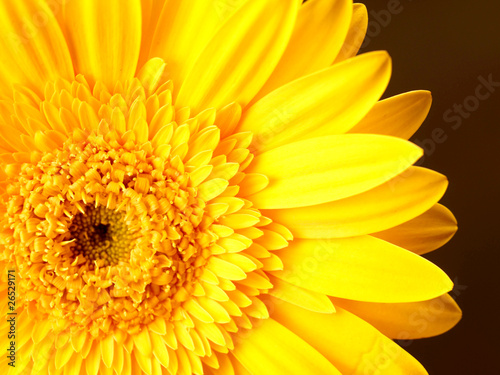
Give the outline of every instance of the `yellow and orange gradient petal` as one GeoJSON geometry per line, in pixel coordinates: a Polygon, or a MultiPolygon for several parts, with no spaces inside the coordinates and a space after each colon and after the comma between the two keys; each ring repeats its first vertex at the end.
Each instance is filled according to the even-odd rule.
{"type": "MultiPolygon", "coordinates": [[[[9,366],[7,356],[0,357],[0,366],[12,374],[326,374],[366,372],[426,374],[425,368],[390,339],[430,337],[448,331],[460,319],[460,310],[448,294],[453,285],[443,271],[420,256],[446,243],[457,229],[452,213],[437,203],[448,187],[445,176],[413,165],[423,152],[407,140],[425,119],[431,100],[429,92],[417,91],[378,101],[390,80],[391,60],[385,51],[356,56],[367,25],[366,7],[346,0],[300,0],[194,1],[121,1],[73,0],[68,2],[24,0],[0,4],[1,47],[5,55],[0,72],[0,307],[4,316],[8,311],[7,270],[16,270],[16,368],[9,366]],[[407,318],[416,310],[434,315],[422,332],[407,318]]],[[[0,347],[8,347],[7,335],[0,334],[0,347]]],[[[1,333],[9,330],[5,319],[0,324],[1,333]]]]}

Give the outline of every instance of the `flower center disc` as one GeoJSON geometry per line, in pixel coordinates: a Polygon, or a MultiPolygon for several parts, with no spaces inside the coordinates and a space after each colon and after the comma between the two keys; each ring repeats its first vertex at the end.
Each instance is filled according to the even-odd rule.
{"type": "MultiPolygon", "coordinates": [[[[232,346],[230,334],[253,325],[251,318],[268,317],[267,307],[256,297],[274,287],[265,272],[282,269],[282,262],[263,246],[271,242],[272,251],[286,247],[292,233],[262,215],[246,197],[268,185],[266,176],[245,173],[254,156],[249,149],[252,139],[250,132],[221,136],[221,129],[236,129],[241,110],[236,102],[220,110],[208,109],[193,116],[190,108],[176,108],[172,103],[172,83],[163,79],[164,62],[152,58],[132,81],[120,82],[111,91],[99,81],[90,86],[83,76],[77,76],[74,82],[63,81],[49,82],[39,103],[25,103],[30,109],[26,116],[37,116],[32,123],[22,116],[16,122],[31,124],[26,134],[12,137],[12,148],[21,150],[3,161],[4,194],[0,195],[0,260],[13,264],[19,272],[18,284],[24,310],[32,320],[47,322],[57,334],[70,330],[75,337],[112,338],[122,345],[127,335],[151,335],[172,332],[187,346],[198,337],[207,343],[199,347],[209,351],[225,345],[232,346]]],[[[30,100],[38,96],[33,92],[30,100]]]]}
{"type": "Polygon", "coordinates": [[[70,230],[71,235],[75,240],[73,251],[75,259],[79,255],[83,255],[87,260],[91,261],[102,260],[103,266],[113,265],[117,264],[121,261],[126,261],[129,257],[132,237],[124,220],[122,213],[110,210],[103,207],[95,208],[90,207],[85,214],[80,213],[74,217],[70,230]]]}

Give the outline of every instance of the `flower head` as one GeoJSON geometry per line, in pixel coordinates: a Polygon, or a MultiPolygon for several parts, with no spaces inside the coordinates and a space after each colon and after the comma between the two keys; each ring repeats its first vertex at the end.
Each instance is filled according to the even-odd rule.
{"type": "MultiPolygon", "coordinates": [[[[355,57],[366,28],[366,8],[346,0],[277,1],[126,1],[69,0],[64,2],[24,0],[0,4],[2,47],[8,57],[0,74],[0,264],[2,272],[0,307],[8,309],[6,270],[15,270],[18,295],[12,311],[17,313],[16,366],[11,373],[52,374],[246,374],[371,372],[374,366],[388,372],[424,373],[420,364],[389,339],[434,336],[454,326],[460,311],[447,294],[453,285],[441,270],[417,255],[438,248],[452,236],[456,228],[452,213],[437,203],[447,186],[446,177],[412,165],[423,153],[406,139],[418,128],[430,107],[430,94],[420,90],[377,102],[389,81],[391,61],[384,51],[355,57]],[[414,310],[430,312],[437,304],[441,308],[422,330],[413,327],[407,317],[414,310]]],[[[9,358],[1,357],[0,364],[9,364],[9,358]]]]}

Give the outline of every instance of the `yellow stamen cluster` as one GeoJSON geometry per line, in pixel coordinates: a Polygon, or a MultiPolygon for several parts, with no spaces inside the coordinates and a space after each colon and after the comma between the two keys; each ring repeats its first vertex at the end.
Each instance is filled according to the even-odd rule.
{"type": "Polygon", "coordinates": [[[52,309],[54,315],[62,317],[73,315],[72,319],[81,325],[92,325],[96,334],[98,328],[107,333],[111,323],[119,321],[118,328],[129,331],[138,330],[140,325],[147,324],[157,316],[165,317],[180,301],[174,297],[180,291],[187,295],[192,289],[192,280],[200,275],[209,251],[202,252],[217,238],[202,231],[213,219],[204,216],[204,203],[197,197],[194,189],[188,187],[188,176],[171,167],[165,159],[156,156],[137,146],[113,147],[101,137],[91,136],[83,143],[68,142],[63,149],[47,154],[35,165],[23,164],[18,181],[9,186],[8,215],[14,238],[22,241],[12,241],[12,254],[30,259],[29,265],[19,261],[23,285],[30,291],[28,300],[36,301],[42,311],[52,309]],[[96,233],[100,225],[109,225],[110,233],[96,233]]]}
{"type": "MultiPolygon", "coordinates": [[[[61,81],[48,83],[42,98],[25,88],[14,95],[12,132],[0,136],[0,157],[2,168],[0,172],[0,261],[7,261],[18,270],[23,319],[33,321],[33,339],[35,351],[42,345],[61,345],[52,340],[70,333],[72,350],[83,355],[94,350],[95,342],[113,346],[115,341],[132,354],[143,371],[148,372],[153,342],[158,360],[174,374],[177,362],[167,357],[189,358],[190,363],[200,369],[202,359],[209,367],[217,367],[217,353],[233,348],[232,334],[253,326],[253,319],[268,318],[267,308],[258,297],[273,287],[266,272],[282,269],[282,262],[271,251],[286,247],[291,237],[289,230],[265,217],[245,197],[268,185],[266,176],[243,172],[254,158],[248,148],[253,136],[249,133],[231,134],[239,121],[242,109],[234,102],[218,112],[211,108],[192,117],[189,108],[176,108],[172,103],[172,83],[161,78],[165,63],[153,58],[131,82],[120,83],[111,91],[99,82],[90,84],[80,75],[73,82],[61,81]]],[[[43,373],[47,366],[60,366],[49,361],[35,365],[43,373]]]]}

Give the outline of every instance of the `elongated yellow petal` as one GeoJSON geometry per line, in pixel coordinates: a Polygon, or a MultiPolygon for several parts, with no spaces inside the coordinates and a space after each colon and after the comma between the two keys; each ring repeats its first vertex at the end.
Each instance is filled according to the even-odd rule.
{"type": "Polygon", "coordinates": [[[292,284],[315,291],[337,297],[370,302],[399,303],[427,300],[441,295],[451,290],[453,284],[446,274],[432,263],[421,257],[389,243],[369,236],[362,236],[349,238],[322,240],[310,240],[298,239],[293,241],[288,248],[275,253],[282,259],[285,266],[284,271],[276,271],[272,274],[292,284]]]}
{"type": "Polygon", "coordinates": [[[187,74],[192,68],[199,55],[214,35],[229,17],[236,12],[246,0],[233,0],[229,2],[215,2],[211,0],[166,0],[163,9],[159,18],[149,54],[150,57],[162,57],[168,64],[169,79],[173,80],[175,88],[179,88],[185,80],[187,74]]]}
{"type": "Polygon", "coordinates": [[[68,343],[63,347],[61,348],[56,351],[55,362],[56,368],[59,369],[66,365],[71,358],[74,352],[74,351],[70,343],[68,343]]]}
{"type": "Polygon", "coordinates": [[[200,55],[183,83],[177,98],[176,104],[180,106],[190,106],[196,112],[212,107],[221,108],[230,103],[236,101],[244,106],[251,100],[260,89],[268,78],[277,64],[290,38],[301,0],[284,1],[280,0],[249,0],[222,26],[200,55]]]}
{"type": "Polygon", "coordinates": [[[209,269],[217,275],[231,280],[241,280],[247,277],[246,273],[242,269],[230,262],[223,260],[216,256],[212,256],[209,260],[207,266],[209,269]]]}
{"type": "Polygon", "coordinates": [[[52,328],[51,322],[49,321],[41,321],[34,325],[33,330],[31,334],[33,340],[35,344],[37,344],[46,338],[46,337],[52,328]]]}
{"type": "Polygon", "coordinates": [[[424,338],[439,335],[449,330],[457,324],[460,319],[462,314],[460,309],[451,296],[445,295],[427,301],[408,303],[391,304],[362,302],[335,298],[331,297],[334,304],[353,313],[372,325],[385,335],[391,338],[401,340],[424,338]]]}
{"type": "Polygon", "coordinates": [[[79,375],[82,368],[83,358],[78,354],[74,354],[71,358],[70,360],[64,368],[64,375],[79,375]]]}
{"type": "MultiPolygon", "coordinates": [[[[408,170],[385,183],[373,189],[358,195],[336,201],[314,206],[279,210],[264,211],[265,215],[282,224],[292,231],[295,237],[304,238],[330,238],[355,236],[377,232],[397,226],[420,215],[431,208],[443,195],[448,184],[446,177],[431,170],[418,167],[410,167],[408,170]]],[[[400,237],[408,237],[418,241],[415,237],[417,228],[413,225],[410,231],[402,232],[400,237]]],[[[423,227],[430,225],[420,221],[423,227]]],[[[438,232],[441,227],[436,227],[434,231],[438,232]]]]}
{"type": "Polygon", "coordinates": [[[455,218],[451,212],[445,207],[439,204],[435,204],[431,209],[419,216],[411,220],[393,228],[380,232],[371,235],[380,238],[418,254],[424,254],[434,250],[442,246],[450,240],[457,230],[457,223],[455,218]]]}
{"type": "Polygon", "coordinates": [[[272,92],[250,107],[243,117],[239,131],[252,131],[254,134],[252,146],[258,153],[299,140],[327,135],[344,133],[350,129],[364,117],[382,95],[389,81],[391,70],[391,61],[389,55],[385,52],[375,52],[363,55],[292,82],[272,92]]]}
{"type": "Polygon", "coordinates": [[[234,373],[238,375],[251,375],[251,373],[232,355],[230,355],[230,358],[234,369],[234,373]]]}
{"type": "Polygon", "coordinates": [[[158,21],[162,13],[162,10],[167,2],[167,0],[141,0],[142,16],[142,33],[141,48],[138,67],[142,67],[149,58],[151,46],[156,29],[163,24],[158,24],[158,21]]]}
{"type": "Polygon", "coordinates": [[[368,25],[368,15],[366,7],[364,4],[356,3],[353,6],[353,12],[350,27],[342,48],[336,58],[335,63],[341,62],[356,55],[358,52],[365,38],[368,25]]]}
{"type": "Polygon", "coordinates": [[[247,214],[231,214],[233,215],[228,215],[220,219],[220,223],[234,229],[240,229],[245,228],[252,227],[260,221],[260,217],[247,214]]]}
{"type": "Polygon", "coordinates": [[[117,0],[102,1],[98,0],[77,0],[65,2],[64,19],[66,35],[72,46],[72,53],[76,71],[85,75],[86,79],[91,82],[102,81],[109,89],[113,89],[117,81],[124,81],[133,77],[136,70],[139,55],[141,38],[141,0],[135,0],[125,1],[117,0]]]}
{"type": "Polygon", "coordinates": [[[315,348],[329,360],[344,374],[374,374],[379,373],[405,375],[423,375],[427,373],[421,364],[399,346],[379,332],[369,324],[342,308],[338,308],[336,313],[331,315],[316,313],[285,303],[276,305],[273,318],[301,337],[315,348]]]}
{"type": "Polygon", "coordinates": [[[280,374],[295,374],[299,375],[308,374],[323,374],[327,375],[340,374],[338,370],[313,348],[296,335],[272,319],[266,319],[257,327],[253,329],[239,341],[232,353],[242,365],[253,374],[271,375],[280,374]]]}
{"type": "Polygon", "coordinates": [[[430,109],[432,101],[432,97],[430,91],[413,91],[398,95],[378,102],[366,116],[354,127],[348,133],[359,133],[378,134],[395,136],[405,139],[409,139],[419,128],[425,119],[430,109]]]}
{"type": "Polygon", "coordinates": [[[253,101],[254,102],[268,93],[281,86],[296,79],[327,67],[332,64],[343,43],[350,24],[352,9],[351,0],[310,0],[301,6],[292,37],[278,65],[269,79],[253,101]]]}
{"type": "Polygon", "coordinates": [[[239,185],[240,187],[239,196],[243,197],[254,194],[262,190],[269,185],[269,180],[266,175],[247,173],[239,185]]]}
{"type": "MultiPolygon", "coordinates": [[[[235,372],[236,367],[235,367],[231,361],[231,359],[230,355],[219,355],[221,356],[217,356],[217,358],[219,366],[217,369],[213,368],[209,368],[207,372],[208,374],[219,375],[236,375],[234,374],[243,375],[249,375],[248,371],[243,368],[245,372],[235,372]]],[[[235,360],[233,356],[233,360],[235,360]]]]}
{"type": "Polygon", "coordinates": [[[133,336],[135,348],[135,350],[140,352],[144,357],[151,357],[152,353],[152,346],[150,337],[148,329],[141,329],[143,330],[139,333],[133,336]]]}
{"type": "Polygon", "coordinates": [[[101,352],[100,347],[99,340],[94,340],[91,347],[88,355],[85,359],[85,364],[87,372],[88,375],[97,375],[99,370],[101,359],[101,352]]]}
{"type": "Polygon", "coordinates": [[[169,356],[168,350],[166,349],[166,345],[159,335],[152,333],[151,335],[151,339],[153,347],[153,352],[156,359],[166,368],[168,368],[169,362],[170,361],[169,356]]]}
{"type": "Polygon", "coordinates": [[[328,136],[297,142],[268,151],[256,157],[248,170],[266,175],[270,179],[269,187],[247,198],[258,207],[264,209],[271,209],[309,206],[345,198],[366,191],[387,181],[413,164],[422,154],[422,150],[409,142],[392,137],[372,135],[359,135],[352,134],[328,136]]]}
{"type": "Polygon", "coordinates": [[[326,295],[308,290],[289,283],[276,277],[271,275],[270,280],[274,286],[269,292],[269,294],[279,299],[309,310],[321,313],[331,313],[335,312],[335,309],[331,302],[326,295]]]}
{"type": "MultiPolygon", "coordinates": [[[[46,82],[61,77],[71,80],[74,76],[73,67],[69,51],[61,30],[53,13],[46,2],[40,1],[1,1],[0,6],[0,48],[3,57],[0,63],[0,94],[11,95],[12,85],[16,83],[25,85],[39,94],[43,92],[46,82]]],[[[58,5],[59,12],[62,6],[58,5]]]]}
{"type": "Polygon", "coordinates": [[[105,339],[100,342],[102,359],[106,367],[111,368],[112,362],[113,364],[114,350],[114,339],[113,335],[108,335],[105,339]]]}
{"type": "Polygon", "coordinates": [[[199,195],[203,200],[208,201],[218,196],[225,190],[229,183],[225,180],[220,178],[216,178],[205,182],[198,186],[198,192],[199,195]]]}
{"type": "Polygon", "coordinates": [[[189,314],[190,314],[194,317],[205,323],[210,323],[214,322],[214,318],[204,309],[200,305],[196,300],[197,299],[190,299],[184,303],[184,307],[189,314]]]}

